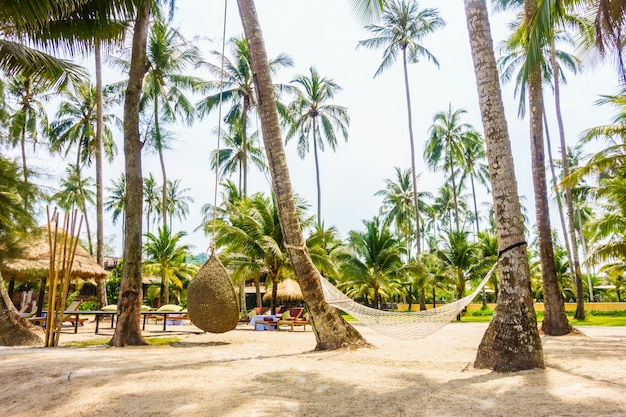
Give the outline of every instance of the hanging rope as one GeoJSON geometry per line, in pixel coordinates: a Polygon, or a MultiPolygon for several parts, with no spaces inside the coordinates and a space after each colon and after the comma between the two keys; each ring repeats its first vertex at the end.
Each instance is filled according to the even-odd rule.
{"type": "Polygon", "coordinates": [[[214,255],[215,251],[215,245],[217,222],[217,197],[219,181],[220,146],[222,127],[221,129],[222,119],[222,106],[223,100],[224,78],[225,46],[228,0],[225,0],[224,7],[222,42],[221,62],[220,71],[220,87],[218,111],[218,128],[216,154],[215,174],[213,210],[212,240],[209,247],[210,255],[214,255]]]}

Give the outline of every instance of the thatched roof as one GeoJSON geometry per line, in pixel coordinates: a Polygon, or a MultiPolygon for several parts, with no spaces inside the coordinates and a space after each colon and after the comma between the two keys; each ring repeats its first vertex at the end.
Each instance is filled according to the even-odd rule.
{"type": "MultiPolygon", "coordinates": [[[[24,252],[21,258],[11,259],[5,259],[4,263],[0,266],[0,270],[5,280],[13,279],[17,281],[28,281],[40,279],[48,276],[49,270],[49,252],[50,254],[47,229],[36,236],[31,236],[22,243],[24,252]]],[[[72,271],[72,278],[93,279],[103,279],[107,277],[109,273],[100,266],[92,256],[83,248],[77,244],[72,271]]]]}
{"type": "MultiPolygon", "coordinates": [[[[303,295],[300,287],[297,281],[293,279],[286,279],[283,281],[278,283],[277,292],[277,299],[284,302],[293,301],[303,301],[303,295]]],[[[263,298],[264,301],[268,301],[271,300],[272,294],[272,287],[266,289],[266,292],[263,298]]]]}

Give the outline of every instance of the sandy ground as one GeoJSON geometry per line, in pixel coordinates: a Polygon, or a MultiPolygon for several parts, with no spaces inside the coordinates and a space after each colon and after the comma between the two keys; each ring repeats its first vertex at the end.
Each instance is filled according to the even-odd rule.
{"type": "MultiPolygon", "coordinates": [[[[235,330],[222,335],[193,333],[198,330],[191,325],[168,327],[167,335],[180,337],[180,342],[172,346],[111,348],[0,348],[0,416],[222,416],[226,417],[303,416],[626,416],[626,328],[580,327],[585,336],[542,337],[546,369],[507,374],[474,369],[472,364],[486,324],[451,323],[435,334],[413,342],[390,339],[356,323],[357,328],[374,347],[366,349],[316,352],[313,331],[255,331],[249,326],[241,325],[235,330]]],[[[106,327],[104,335],[93,336],[93,323],[88,323],[76,336],[66,329],[61,337],[61,344],[74,340],[107,339],[113,332],[106,327]]],[[[146,336],[164,335],[153,326],[146,336]]]]}

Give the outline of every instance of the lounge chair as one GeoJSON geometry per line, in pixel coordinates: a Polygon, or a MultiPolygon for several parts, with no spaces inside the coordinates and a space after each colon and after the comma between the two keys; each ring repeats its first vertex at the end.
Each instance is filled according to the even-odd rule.
{"type": "MultiPolygon", "coordinates": [[[[74,326],[77,320],[79,325],[83,326],[85,322],[89,320],[88,318],[77,318],[77,316],[73,314],[69,314],[65,313],[62,319],[62,322],[71,322],[74,326]]],[[[70,311],[77,311],[83,301],[79,300],[74,300],[65,310],[66,312],[70,311]]]]}
{"type": "Polygon", "coordinates": [[[250,320],[256,315],[262,315],[270,309],[266,307],[256,307],[252,309],[249,312],[238,320],[241,323],[250,323],[250,320]]]}
{"type": "Polygon", "coordinates": [[[304,326],[304,330],[306,325],[311,323],[303,317],[304,312],[304,308],[291,308],[284,312],[281,318],[277,323],[277,330],[282,325],[287,325],[291,327],[291,331],[293,331],[295,326],[304,326]]]}

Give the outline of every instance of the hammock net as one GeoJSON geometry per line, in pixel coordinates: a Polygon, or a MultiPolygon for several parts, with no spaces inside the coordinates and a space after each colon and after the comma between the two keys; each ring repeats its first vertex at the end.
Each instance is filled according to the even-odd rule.
{"type": "Polygon", "coordinates": [[[414,340],[430,335],[443,327],[464,310],[467,306],[479,293],[495,271],[498,261],[493,266],[473,292],[469,295],[456,301],[432,309],[415,312],[393,312],[380,310],[362,305],[349,298],[321,275],[320,278],[326,302],[336,308],[346,312],[362,323],[384,335],[401,340],[414,340]]]}

